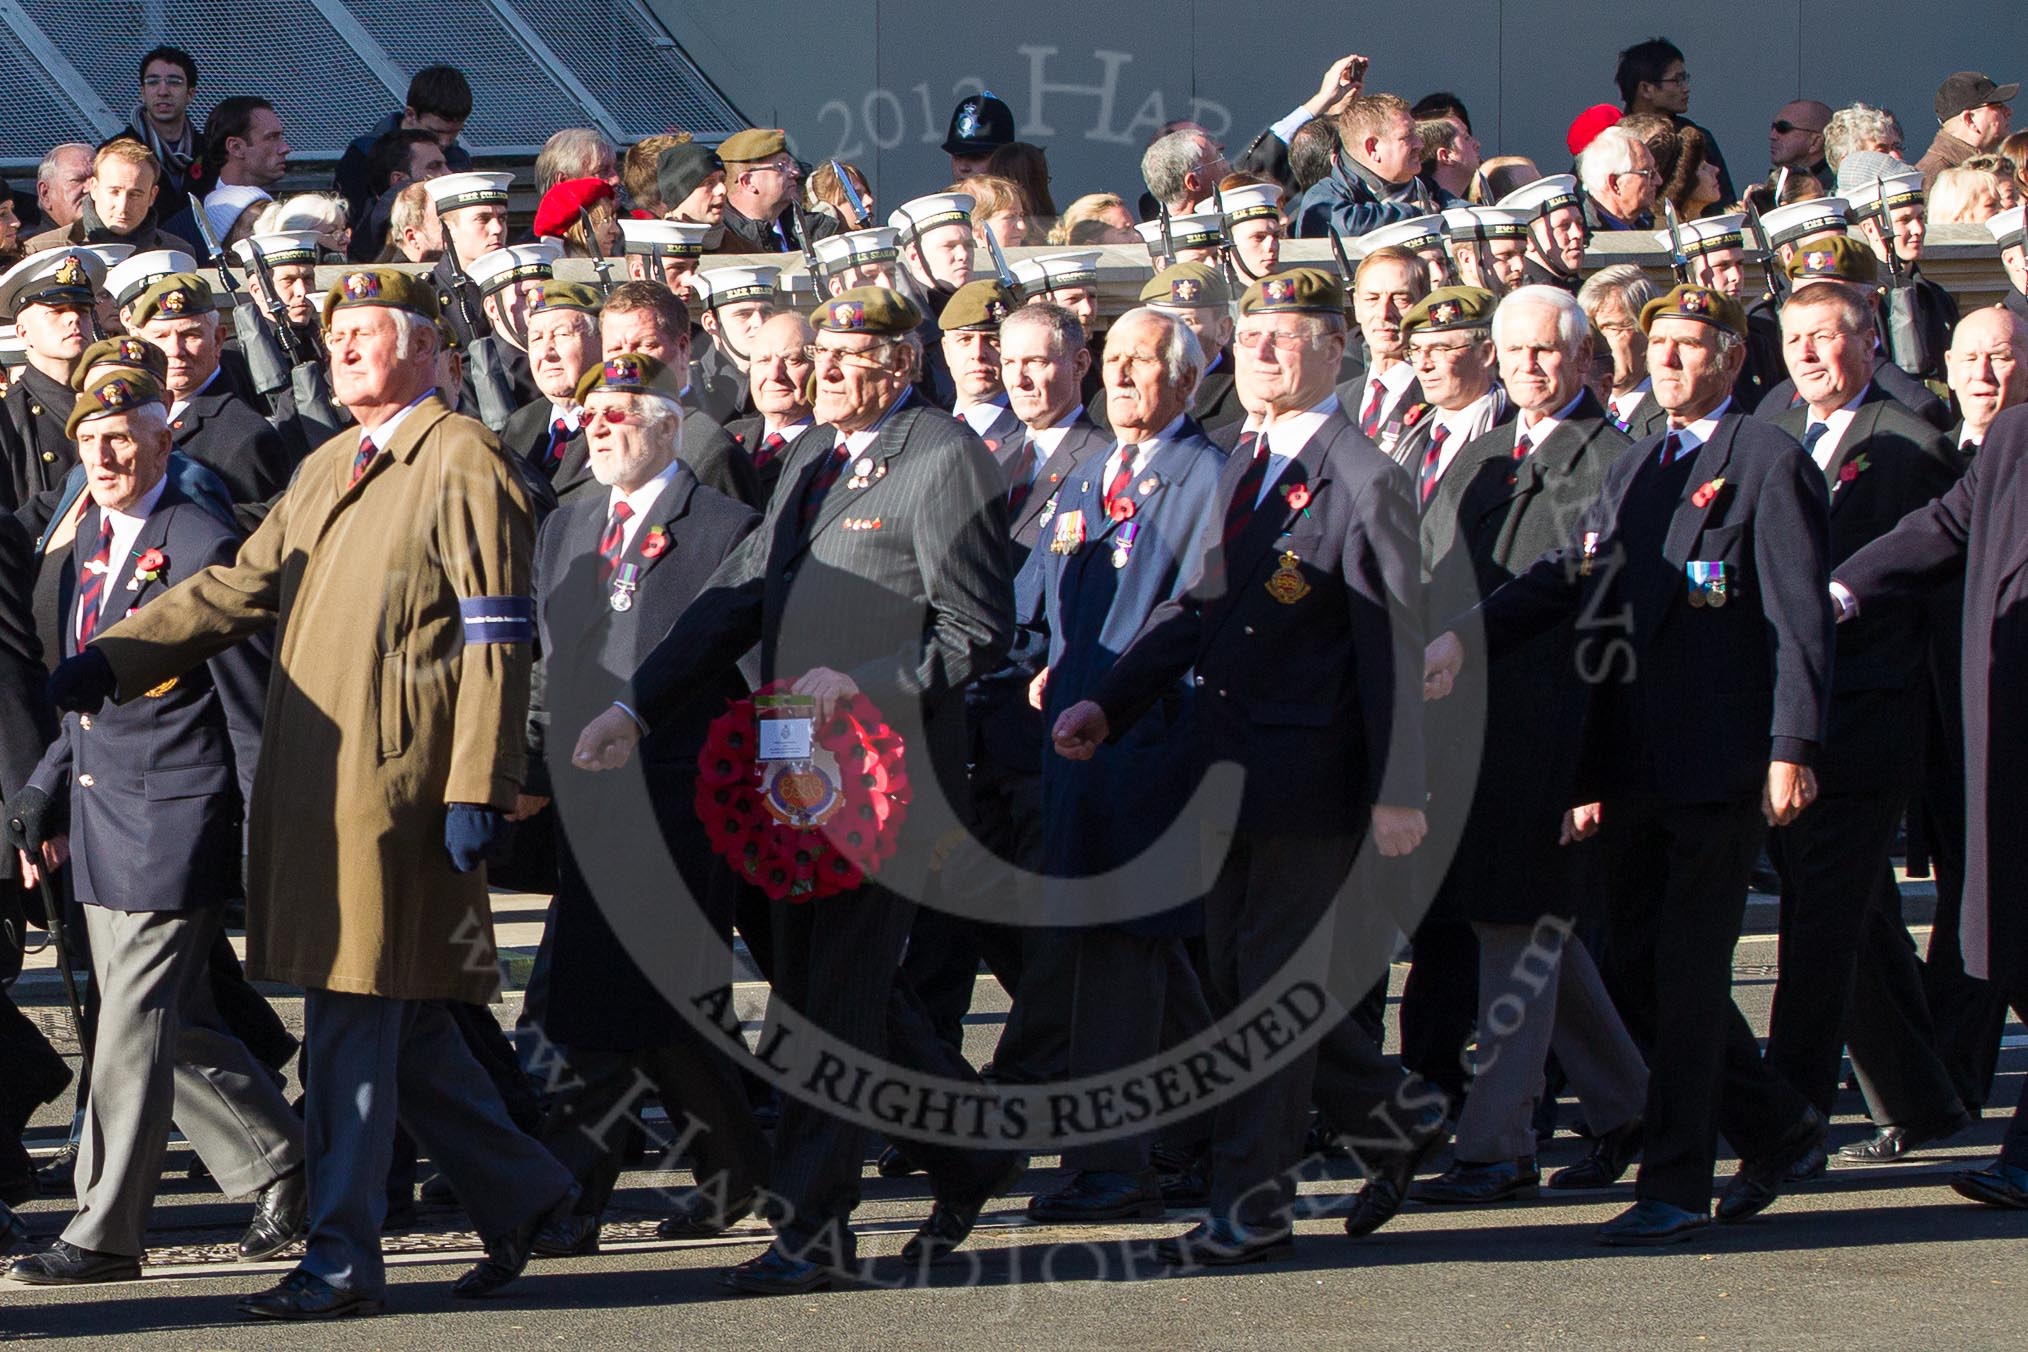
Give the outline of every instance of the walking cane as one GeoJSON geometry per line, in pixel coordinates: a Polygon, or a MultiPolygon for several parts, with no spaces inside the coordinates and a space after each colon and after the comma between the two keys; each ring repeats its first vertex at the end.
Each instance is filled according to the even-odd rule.
{"type": "MultiPolygon", "coordinates": [[[[72,1030],[78,1045],[85,1074],[89,1079],[91,1072],[91,1061],[82,1006],[77,990],[68,947],[66,929],[62,917],[62,906],[46,869],[38,869],[38,891],[43,901],[46,923],[57,952],[59,974],[65,991],[72,1030]]],[[[21,818],[17,817],[10,820],[10,829],[17,838],[25,837],[25,829],[21,818]]]]}

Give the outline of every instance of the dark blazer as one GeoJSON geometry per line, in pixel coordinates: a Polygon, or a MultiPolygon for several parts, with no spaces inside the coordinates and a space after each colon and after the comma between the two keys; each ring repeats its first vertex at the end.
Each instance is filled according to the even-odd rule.
{"type": "MultiPolygon", "coordinates": [[[[1876,351],[1872,379],[1877,388],[1939,431],[1949,431],[1956,421],[1949,406],[1920,381],[1889,361],[1884,351],[1876,351]]],[[[1771,421],[1784,411],[1796,405],[1799,397],[1793,380],[1784,379],[1769,390],[1756,411],[1757,416],[1771,421]]]]}
{"type": "Polygon", "coordinates": [[[1237,396],[1233,372],[1233,360],[1229,351],[1217,355],[1217,364],[1203,376],[1193,399],[1189,415],[1207,434],[1215,439],[1219,433],[1244,421],[1247,413],[1237,396]]]}
{"type": "MultiPolygon", "coordinates": [[[[1412,379],[1377,430],[1373,439],[1381,449],[1399,462],[1396,450],[1403,435],[1428,413],[1429,408],[1418,379],[1412,379]]],[[[1343,381],[1336,388],[1343,416],[1358,430],[1368,391],[1368,378],[1363,369],[1357,377],[1343,381]]],[[[1238,431],[1231,434],[1236,444],[1238,431]]]]}
{"type": "MultiPolygon", "coordinates": [[[[1023,628],[1046,637],[1049,678],[1037,734],[1070,706],[1089,696],[1158,606],[1181,595],[1219,487],[1227,456],[1187,421],[1175,440],[1161,445],[1126,495],[1134,504],[1132,545],[1121,552],[1122,523],[1111,520],[1104,509],[1103,456],[1086,464],[1059,493],[1053,520],[1081,512],[1085,541],[1064,553],[1046,546],[1031,552],[1015,586],[1023,628]]],[[[1054,876],[1091,876],[1129,864],[1166,830],[1195,789],[1199,771],[1190,719],[1195,691],[1186,674],[1173,679],[1151,713],[1085,763],[1043,755],[1043,868],[1054,876]]],[[[1201,926],[1201,914],[1193,905],[1127,925],[1141,933],[1182,933],[1201,926]]]]}
{"type": "MultiPolygon", "coordinates": [[[[107,703],[96,715],[67,714],[30,781],[56,800],[68,789],[72,883],[79,901],[124,911],[170,911],[213,905],[244,895],[240,874],[245,808],[258,755],[270,657],[265,640],[236,644],[181,677],[124,704],[107,703]]],[[[101,626],[147,605],[179,581],[215,564],[230,563],[238,550],[238,533],[190,498],[171,480],[128,551],[112,562],[101,626]],[[145,581],[136,575],[137,560],[151,548],[166,556],[161,578],[145,581]]],[[[96,549],[102,514],[96,505],[86,509],[70,551],[62,595],[62,656],[76,654],[75,600],[82,568],[96,549]]]]}
{"type": "Polygon", "coordinates": [[[0,451],[4,451],[7,460],[4,488],[8,510],[27,505],[35,496],[57,488],[78,460],[76,445],[63,431],[77,395],[65,384],[52,379],[32,366],[23,366],[0,403],[6,414],[7,429],[0,433],[0,451]]]}
{"type": "Polygon", "coordinates": [[[690,382],[690,398],[697,408],[722,425],[728,425],[752,412],[748,376],[738,369],[715,341],[703,347],[693,358],[688,375],[690,382]]]}
{"type": "MultiPolygon", "coordinates": [[[[546,459],[555,407],[545,394],[516,408],[499,434],[500,446],[511,458],[536,469],[553,483],[561,463],[552,467],[546,459]]],[[[565,459],[569,458],[573,447],[577,448],[579,464],[583,463],[584,433],[582,427],[565,441],[565,459]]]]}
{"type": "Polygon", "coordinates": [[[1621,431],[1635,442],[1663,431],[1667,421],[1667,413],[1661,408],[1651,389],[1644,393],[1629,415],[1627,426],[1621,431]]]}
{"type": "Polygon", "coordinates": [[[1998,415],[1968,470],[1951,490],[1905,517],[1894,530],[1861,549],[1836,569],[1836,580],[1857,598],[1862,618],[1868,607],[1899,599],[1918,599],[1961,579],[1964,593],[1960,648],[1967,810],[1962,936],[1967,971],[1995,982],[2002,991],[2019,992],[2028,973],[2028,854],[2020,825],[2028,811],[2028,790],[2018,769],[2028,741],[2028,707],[2018,695],[2028,674],[2028,478],[2021,469],[2028,453],[2028,409],[2012,408],[1998,415]]]}
{"type": "MultiPolygon", "coordinates": [[[[1045,513],[1074,469],[1093,456],[1101,456],[1110,450],[1115,441],[1108,432],[1099,430],[1082,412],[1068,427],[1053,451],[1035,470],[1031,488],[1019,511],[1010,515],[1010,535],[1015,547],[1011,557],[1017,571],[1039,538],[1045,513]]],[[[995,456],[1004,471],[1010,475],[1027,449],[1029,434],[1024,427],[1020,436],[1003,443],[995,456]]]]}
{"type": "MultiPolygon", "coordinates": [[[[1912,786],[1923,705],[1916,692],[1926,663],[1925,609],[1916,603],[1883,601],[1837,628],[1829,733],[1817,765],[1823,795],[1891,793],[1912,786]]],[[[1907,514],[1949,490],[1960,470],[1948,440],[1874,386],[1856,411],[1825,474],[1830,494],[1829,559],[1833,570],[1865,545],[1890,531],[1907,514]]],[[[1773,418],[1775,426],[1800,440],[1808,425],[1808,408],[1798,405],[1773,418]]]]}
{"type": "MultiPolygon", "coordinates": [[[[47,670],[33,618],[31,594],[35,573],[34,544],[23,525],[11,515],[0,512],[0,799],[11,798],[33,773],[55,730],[54,717],[44,698],[47,670]]],[[[14,850],[0,850],[0,879],[18,879],[19,869],[14,850]]]]}
{"type": "Polygon", "coordinates": [[[651,728],[709,689],[758,642],[762,683],[825,667],[846,673],[904,739],[913,798],[898,857],[885,867],[903,893],[927,876],[928,846],[957,823],[950,795],[962,792],[967,741],[960,694],[970,682],[998,665],[1013,638],[1013,598],[1003,477],[977,437],[955,419],[910,397],[888,415],[871,444],[832,484],[807,529],[799,519],[812,482],[835,452],[829,438],[800,437],[759,530],[745,539],[633,676],[631,700],[651,728]],[[861,487],[855,469],[865,460],[873,464],[861,487]]]}
{"type": "MultiPolygon", "coordinates": [[[[1580,916],[1592,909],[1589,846],[1559,846],[1560,815],[1573,804],[1577,765],[1568,752],[1583,745],[1587,692],[1570,657],[1573,623],[1566,620],[1491,662],[1467,667],[1439,719],[1425,730],[1430,753],[1431,828],[1450,867],[1437,890],[1432,910],[1488,923],[1531,924],[1544,915],[1580,916]]],[[[1596,500],[1609,470],[1631,443],[1588,391],[1574,410],[1524,461],[1514,461],[1515,427],[1506,424],[1463,446],[1440,481],[1420,522],[1429,632],[1493,593],[1547,552],[1580,546],[1579,522],[1596,500]]]]}
{"type": "Polygon", "coordinates": [[[182,414],[170,425],[175,446],[185,455],[212,470],[223,481],[235,504],[263,503],[286,487],[299,458],[291,454],[280,432],[232,389],[222,375],[210,387],[189,399],[182,414]]]}
{"type": "Polygon", "coordinates": [[[756,476],[758,499],[755,506],[761,509],[772,498],[783,472],[796,447],[814,434],[835,445],[832,429],[818,425],[809,426],[795,438],[782,454],[772,456],[763,464],[756,460],[766,438],[764,415],[754,414],[726,426],[727,434],[745,455],[756,476]]]}
{"type": "MultiPolygon", "coordinates": [[[[578,774],[566,764],[575,732],[603,708],[615,684],[626,679],[703,590],[712,573],[760,521],[752,508],[706,488],[680,463],[637,530],[621,562],[640,568],[628,610],[613,609],[611,585],[600,577],[598,546],[608,520],[609,493],[579,493],[545,522],[536,542],[534,578],[542,658],[530,710],[529,794],[551,795],[552,773],[578,774]],[[643,555],[640,545],[657,524],[665,531],[670,546],[654,558],[643,555]],[[562,745],[548,747],[551,727],[561,727],[562,745]]],[[[552,930],[553,964],[545,1032],[562,1045],[622,1050],[660,1045],[674,1039],[682,1024],[608,924],[569,848],[567,828],[562,836],[552,930]]],[[[712,719],[747,692],[735,669],[730,668],[656,723],[638,749],[649,799],[665,845],[694,900],[730,924],[728,881],[699,820],[694,801],[698,754],[712,719]]]]}
{"type": "MultiPolygon", "coordinates": [[[[759,481],[750,461],[724,427],[707,415],[686,405],[680,458],[701,484],[756,508],[762,503],[759,481]]],[[[567,443],[565,455],[549,480],[560,503],[589,488],[595,495],[600,488],[590,469],[587,438],[581,432],[567,443]]]]}
{"type": "MultiPolygon", "coordinates": [[[[1682,470],[1667,478],[1660,462],[1661,434],[1640,440],[1613,465],[1594,508],[1583,517],[1580,550],[1547,553],[1482,603],[1483,646],[1497,660],[1538,634],[1576,618],[1574,659],[1590,693],[1588,759],[1576,791],[1581,802],[1637,794],[1681,805],[1757,803],[1771,757],[1809,764],[1825,734],[1833,646],[1827,578],[1828,495],[1823,476],[1787,433],[1730,410],[1682,470]],[[1691,606],[1685,565],[1691,561],[1723,563],[1727,570],[1727,605],[1691,606]],[[1678,480],[1681,491],[1664,501],[1657,487],[1678,480]],[[1582,565],[1583,538],[1594,537],[1591,566],[1582,565]],[[1724,480],[1701,506],[1701,487],[1724,480]]],[[[1480,641],[1469,623],[1458,631],[1470,650],[1480,641]]]]}
{"type": "Polygon", "coordinates": [[[1132,644],[1090,694],[1106,712],[1113,739],[1124,738],[1184,673],[1195,669],[1197,743],[1203,764],[1236,761],[1246,772],[1239,818],[1241,827],[1280,834],[1360,836],[1368,827],[1373,803],[1419,807],[1425,802],[1415,515],[1408,478],[1344,418],[1333,412],[1284,471],[1229,550],[1221,543],[1223,524],[1247,461],[1230,457],[1203,528],[1187,592],[1156,607],[1132,644]],[[1301,509],[1287,503],[1297,486],[1311,494],[1301,509]]]}
{"type": "MultiPolygon", "coordinates": [[[[1432,406],[1412,426],[1405,429],[1387,451],[1419,483],[1420,468],[1434,434],[1437,410],[1432,406]]],[[[1511,425],[1518,412],[1497,384],[1494,388],[1495,409],[1493,421],[1488,430],[1510,429],[1509,441],[1511,446],[1511,425]]],[[[1421,502],[1418,488],[1418,506],[1424,506],[1421,502]]],[[[1448,466],[1443,475],[1448,478],[1448,466]]],[[[1434,502],[1434,493],[1429,501],[1434,502]]]]}

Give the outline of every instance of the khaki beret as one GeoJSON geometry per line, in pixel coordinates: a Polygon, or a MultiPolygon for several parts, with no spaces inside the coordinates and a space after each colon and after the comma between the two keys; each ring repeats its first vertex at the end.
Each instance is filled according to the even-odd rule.
{"type": "Polygon", "coordinates": [[[1871,248],[1848,236],[1839,235],[1813,241],[1797,248],[1785,266],[1786,276],[1799,283],[1818,281],[1841,281],[1870,285],[1877,283],[1878,262],[1871,248]]]}
{"type": "Polygon", "coordinates": [[[898,292],[879,286],[866,286],[851,289],[818,307],[813,316],[814,327],[823,331],[867,334],[886,337],[895,337],[914,331],[922,322],[922,315],[913,302],[898,292]]]}
{"type": "Polygon", "coordinates": [[[190,317],[214,312],[216,308],[214,294],[208,282],[196,273],[177,273],[163,277],[144,290],[132,303],[131,322],[137,326],[147,323],[157,316],[174,319],[190,317]]]}
{"type": "Polygon", "coordinates": [[[603,298],[598,288],[586,284],[550,279],[542,283],[539,297],[529,309],[529,316],[560,310],[578,311],[594,316],[599,314],[603,305],[603,298]]]}
{"type": "Polygon", "coordinates": [[[939,319],[939,326],[943,332],[974,331],[993,331],[1021,303],[1018,297],[997,279],[987,278],[969,282],[958,288],[944,308],[939,319]]]}
{"type": "Polygon", "coordinates": [[[1241,315],[1281,313],[1343,314],[1345,305],[1345,289],[1337,278],[1319,269],[1298,267],[1261,278],[1247,288],[1240,300],[1241,315]]]}
{"type": "Polygon", "coordinates": [[[580,404],[594,392],[607,391],[635,394],[660,394],[672,400],[680,399],[681,383],[663,362],[645,353],[630,352],[613,354],[586,371],[579,380],[575,394],[580,404]]]}
{"type": "Polygon", "coordinates": [[[1399,326],[1404,338],[1418,331],[1431,332],[1489,327],[1497,300],[1490,291],[1474,287],[1458,286],[1438,288],[1405,312],[1399,326]]]}
{"type": "Polygon", "coordinates": [[[65,435],[74,439],[81,424],[94,418],[127,413],[151,403],[162,404],[164,388],[152,375],[142,371],[128,369],[112,373],[91,383],[80,395],[65,423],[65,435]]]}
{"type": "Polygon", "coordinates": [[[119,335],[99,340],[85,348],[73,368],[70,384],[74,391],[82,391],[88,374],[96,367],[119,367],[147,372],[158,381],[166,381],[166,355],[158,347],[130,335],[119,335]]]}
{"type": "Polygon", "coordinates": [[[1686,284],[1677,286],[1665,295],[1653,299],[1644,306],[1639,319],[1641,329],[1646,334],[1657,319],[1667,317],[1687,319],[1723,329],[1743,338],[1747,327],[1745,311],[1737,300],[1711,288],[1686,284]]]}
{"type": "Polygon", "coordinates": [[[1229,284],[1219,270],[1203,263],[1185,262],[1162,269],[1141,289],[1138,298],[1140,303],[1166,309],[1222,308],[1231,304],[1232,296],[1229,284]]]}
{"type": "Polygon", "coordinates": [[[783,129],[749,128],[726,138],[718,148],[718,158],[726,164],[758,162],[772,157],[786,150],[786,138],[783,129]]]}
{"type": "Polygon", "coordinates": [[[415,277],[394,268],[362,268],[345,272],[324,299],[322,306],[322,322],[328,328],[335,310],[359,306],[371,306],[405,310],[435,323],[440,316],[437,294],[427,277],[415,277]]]}

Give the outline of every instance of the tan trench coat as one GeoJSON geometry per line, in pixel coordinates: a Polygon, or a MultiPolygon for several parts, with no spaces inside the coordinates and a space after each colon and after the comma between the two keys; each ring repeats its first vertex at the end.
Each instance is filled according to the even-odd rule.
{"type": "Polygon", "coordinates": [[[251,976],[312,988],[408,999],[491,1000],[499,982],[484,870],[455,873],[444,844],[446,803],[467,802],[510,808],[523,773],[531,643],[465,642],[460,599],[531,595],[532,524],[528,504],[492,434],[432,396],[410,411],[357,486],[349,483],[360,434],[351,429],[317,449],[234,562],[195,575],[95,640],[115,671],[122,703],[186,671],[243,637],[278,622],[278,641],[250,819],[248,968],[251,976]]]}

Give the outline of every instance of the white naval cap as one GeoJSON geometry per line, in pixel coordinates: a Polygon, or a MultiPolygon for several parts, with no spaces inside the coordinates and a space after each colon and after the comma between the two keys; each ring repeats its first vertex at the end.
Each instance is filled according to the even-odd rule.
{"type": "Polygon", "coordinates": [[[561,245],[551,241],[506,246],[480,255],[466,265],[466,273],[482,293],[490,294],[516,281],[548,279],[553,276],[554,263],[562,254],[561,245]]]}
{"type": "Polygon", "coordinates": [[[965,224],[968,228],[976,201],[971,195],[962,193],[939,193],[922,196],[908,201],[890,213],[887,224],[898,232],[899,241],[904,244],[935,228],[948,224],[965,224]]]}

